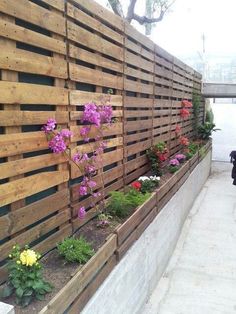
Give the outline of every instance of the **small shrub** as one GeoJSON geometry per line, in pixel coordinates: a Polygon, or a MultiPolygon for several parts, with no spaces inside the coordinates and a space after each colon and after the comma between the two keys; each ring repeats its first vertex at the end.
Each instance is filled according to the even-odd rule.
{"type": "Polygon", "coordinates": [[[140,191],[145,194],[146,193],[148,192],[149,193],[151,192],[159,185],[160,177],[156,176],[149,176],[151,177],[145,176],[143,176],[138,179],[138,180],[141,184],[141,186],[140,191]]]}
{"type": "Polygon", "coordinates": [[[200,139],[204,140],[208,140],[212,134],[212,132],[217,132],[215,131],[221,130],[216,128],[215,129],[215,124],[210,122],[206,122],[205,124],[199,126],[198,131],[200,139]]]}
{"type": "Polygon", "coordinates": [[[4,298],[8,297],[13,294],[16,296],[16,303],[24,307],[28,305],[35,298],[39,300],[43,300],[45,294],[52,291],[52,285],[48,282],[43,279],[42,270],[42,266],[39,261],[40,255],[36,252],[30,249],[26,246],[22,252],[18,245],[15,245],[9,255],[10,260],[7,265],[9,273],[8,280],[5,288],[0,291],[0,297],[4,298]]]}
{"type": "Polygon", "coordinates": [[[214,123],[214,115],[212,109],[210,109],[206,111],[205,123],[206,122],[208,122],[212,124],[214,123]]]}
{"type": "Polygon", "coordinates": [[[91,244],[89,243],[81,236],[81,237],[77,239],[72,237],[64,239],[62,242],[58,244],[57,248],[60,255],[64,257],[67,262],[76,262],[80,264],[84,264],[94,255],[94,251],[92,248],[91,244]]]}
{"type": "Polygon", "coordinates": [[[179,167],[177,166],[169,166],[169,168],[168,168],[170,173],[174,173],[178,171],[179,169],[179,167]]]}
{"type": "Polygon", "coordinates": [[[112,216],[110,215],[104,214],[106,213],[100,213],[102,214],[98,215],[98,220],[97,227],[100,228],[105,228],[109,226],[110,224],[110,219],[112,219],[112,216]]]}
{"type": "Polygon", "coordinates": [[[116,216],[120,218],[124,218],[128,216],[131,212],[133,210],[140,205],[145,202],[150,195],[151,194],[147,193],[143,194],[136,190],[132,188],[127,192],[127,193],[119,191],[115,191],[111,192],[111,197],[108,203],[107,209],[111,214],[116,216]]]}
{"type": "Polygon", "coordinates": [[[187,159],[191,159],[197,152],[199,148],[199,145],[193,142],[191,142],[188,146],[185,153],[187,159]]]}

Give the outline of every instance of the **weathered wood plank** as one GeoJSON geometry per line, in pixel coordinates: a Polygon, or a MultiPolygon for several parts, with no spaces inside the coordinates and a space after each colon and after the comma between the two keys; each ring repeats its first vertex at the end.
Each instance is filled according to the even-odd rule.
{"type": "Polygon", "coordinates": [[[98,20],[92,17],[74,6],[72,4],[68,3],[67,8],[67,15],[70,17],[92,29],[95,30],[105,36],[120,44],[123,44],[123,36],[109,27],[105,25],[98,20]]]}
{"type": "Polygon", "coordinates": [[[27,44],[31,44],[31,45],[55,52],[65,55],[66,53],[66,45],[63,41],[57,40],[47,36],[30,30],[25,28],[3,20],[0,20],[0,36],[14,40],[23,42],[27,42],[27,44]]]}
{"type": "Polygon", "coordinates": [[[66,189],[55,193],[47,197],[19,209],[15,211],[10,212],[5,215],[0,217],[0,239],[2,239],[16,233],[30,225],[36,222],[62,208],[70,204],[69,191],[66,189]]]}
{"type": "Polygon", "coordinates": [[[65,36],[66,34],[65,22],[65,18],[50,11],[27,0],[18,0],[16,6],[15,0],[0,0],[0,12],[1,12],[26,21],[39,26],[48,30],[65,36]]]}
{"type": "Polygon", "coordinates": [[[16,125],[14,126],[29,125],[42,125],[46,123],[49,117],[52,118],[56,119],[57,123],[65,123],[69,120],[68,113],[69,112],[62,112],[64,111],[58,112],[36,111],[19,111],[3,110],[5,111],[0,111],[0,116],[1,126],[9,126],[16,125]]]}
{"type": "Polygon", "coordinates": [[[69,66],[69,75],[71,80],[90,84],[112,88],[122,90],[123,86],[123,80],[121,76],[109,74],[98,70],[92,69],[72,63],[70,63],[69,66]]]}
{"type": "Polygon", "coordinates": [[[66,171],[57,171],[53,172],[47,172],[33,175],[29,177],[22,178],[15,181],[3,184],[0,187],[0,206],[3,206],[24,198],[28,196],[32,195],[59,184],[65,182],[69,180],[69,173],[66,171]]]}
{"type": "Polygon", "coordinates": [[[12,82],[0,81],[0,103],[7,104],[33,104],[38,105],[36,104],[47,105],[68,105],[68,90],[61,88],[34,84],[18,83],[12,82]]]}
{"type": "Polygon", "coordinates": [[[21,72],[38,74],[62,78],[67,78],[67,65],[65,60],[60,60],[53,58],[41,55],[27,51],[19,49],[5,49],[0,51],[0,68],[7,70],[17,71],[21,72]]]}
{"type": "Polygon", "coordinates": [[[101,37],[96,34],[89,31],[69,21],[68,22],[68,38],[73,41],[96,51],[112,57],[118,60],[123,61],[124,58],[123,53],[123,49],[120,47],[112,43],[101,37]]]}

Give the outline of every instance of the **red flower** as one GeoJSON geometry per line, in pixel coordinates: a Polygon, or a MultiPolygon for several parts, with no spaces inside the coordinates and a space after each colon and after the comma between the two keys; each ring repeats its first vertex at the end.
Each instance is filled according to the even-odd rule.
{"type": "Polygon", "coordinates": [[[175,130],[175,133],[178,134],[181,132],[181,125],[180,127],[177,123],[175,130]]]}
{"type": "Polygon", "coordinates": [[[187,137],[181,136],[180,139],[180,144],[184,146],[188,146],[189,145],[189,141],[187,137]]]}
{"type": "Polygon", "coordinates": [[[184,120],[184,118],[188,118],[190,114],[189,110],[184,108],[183,107],[180,111],[180,115],[184,120]]]}
{"type": "Polygon", "coordinates": [[[182,101],[182,106],[185,108],[191,108],[192,107],[192,103],[189,101],[185,99],[183,100],[182,101]]]}
{"type": "Polygon", "coordinates": [[[161,162],[165,162],[163,161],[167,160],[168,157],[167,154],[159,154],[158,157],[161,162]]]}
{"type": "Polygon", "coordinates": [[[141,183],[138,181],[134,181],[136,182],[131,183],[132,188],[136,189],[138,192],[141,188],[141,183]]]}

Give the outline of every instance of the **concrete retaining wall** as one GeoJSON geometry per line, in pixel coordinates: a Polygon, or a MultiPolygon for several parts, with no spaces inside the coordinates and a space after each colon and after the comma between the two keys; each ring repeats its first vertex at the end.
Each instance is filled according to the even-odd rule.
{"type": "Polygon", "coordinates": [[[195,199],[209,175],[211,163],[211,151],[207,155],[195,169],[181,188],[166,205],[161,212],[135,243],[125,256],[108,277],[83,310],[81,314],[131,314],[142,313],[142,308],[162,275],[172,254],[177,242],[184,222],[195,199]]]}

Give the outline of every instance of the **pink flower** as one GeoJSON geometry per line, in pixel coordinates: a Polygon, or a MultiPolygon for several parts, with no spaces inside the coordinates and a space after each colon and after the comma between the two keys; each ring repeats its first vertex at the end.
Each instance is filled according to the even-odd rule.
{"type": "Polygon", "coordinates": [[[87,187],[83,185],[82,184],[79,188],[79,194],[82,196],[84,196],[88,194],[87,189],[87,187]]]}
{"type": "Polygon", "coordinates": [[[85,171],[90,174],[91,174],[95,173],[96,169],[94,165],[90,165],[90,164],[86,166],[85,167],[85,171]]]}
{"type": "Polygon", "coordinates": [[[172,159],[169,161],[169,165],[172,166],[179,166],[179,161],[176,159],[172,159]]]}
{"type": "Polygon", "coordinates": [[[183,154],[176,154],[175,156],[175,160],[176,158],[179,162],[183,162],[186,158],[187,157],[183,154]]]}
{"type": "Polygon", "coordinates": [[[88,187],[92,189],[96,187],[97,183],[95,181],[91,180],[90,179],[87,183],[88,187]]]}
{"type": "Polygon", "coordinates": [[[62,129],[60,132],[61,136],[65,138],[70,138],[73,134],[70,130],[66,129],[62,129]]]}
{"type": "Polygon", "coordinates": [[[189,141],[187,137],[182,136],[180,139],[180,144],[184,146],[188,146],[189,145],[189,141]]]}
{"type": "Polygon", "coordinates": [[[180,110],[180,116],[184,119],[189,117],[190,115],[190,113],[188,109],[183,108],[183,109],[180,110]]]}
{"type": "Polygon", "coordinates": [[[84,219],[86,215],[86,211],[84,206],[82,207],[78,210],[78,218],[80,219],[84,219]]]}
{"type": "Polygon", "coordinates": [[[102,196],[101,195],[101,193],[100,192],[96,192],[91,195],[95,198],[102,196]]]}
{"type": "Polygon", "coordinates": [[[66,151],[67,147],[63,137],[62,137],[60,133],[59,133],[53,137],[49,142],[49,147],[52,151],[54,153],[61,153],[65,151],[66,151]]]}
{"type": "Polygon", "coordinates": [[[183,102],[181,103],[184,108],[191,108],[192,107],[192,103],[189,101],[185,99],[181,101],[183,102]]]}
{"type": "Polygon", "coordinates": [[[177,124],[175,129],[175,133],[178,134],[181,132],[181,127],[177,124]]]}
{"type": "Polygon", "coordinates": [[[90,127],[85,126],[80,129],[80,134],[81,136],[85,136],[89,133],[90,129],[90,127]]]}
{"type": "Polygon", "coordinates": [[[56,120],[52,118],[49,118],[47,121],[46,125],[43,126],[42,129],[46,134],[51,132],[55,129],[56,125],[56,120]]]}

